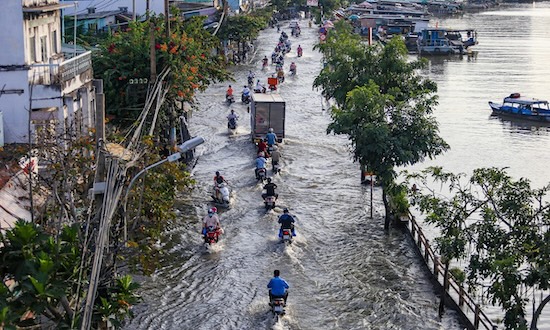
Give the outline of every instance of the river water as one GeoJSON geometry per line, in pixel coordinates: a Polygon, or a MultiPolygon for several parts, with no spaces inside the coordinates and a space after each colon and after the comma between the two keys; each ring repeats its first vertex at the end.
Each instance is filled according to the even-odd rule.
{"type": "MultiPolygon", "coordinates": [[[[168,230],[164,248],[167,252],[159,270],[143,286],[144,302],[135,309],[136,317],[127,324],[126,329],[462,329],[455,313],[449,310],[441,320],[437,315],[438,299],[408,236],[399,230],[384,233],[381,191],[374,190],[374,218],[370,218],[370,189],[359,184],[358,166],[351,160],[346,137],[325,134],[331,115],[323,108],[319,93],[310,87],[321,66],[321,56],[311,49],[317,40],[315,29],[308,29],[304,20],[300,39],[292,38],[294,51],[286,57],[286,69],[291,61],[297,61],[298,74],[281,85],[280,93],[287,102],[286,130],[287,136],[282,147],[282,172],[273,179],[279,187],[279,207],[266,213],[261,200],[261,185],[256,183],[253,171],[255,149],[250,139],[249,116],[245,106],[238,101],[231,106],[241,117],[236,135],[228,132],[225,118],[230,108],[223,103],[227,83],[214,85],[198,97],[200,105],[191,120],[191,134],[204,137],[207,141],[197,149],[198,160],[192,174],[198,183],[197,188],[180,201],[180,220],[168,230]],[[200,220],[207,210],[212,179],[218,169],[230,183],[232,190],[232,209],[220,211],[225,234],[214,248],[207,250],[201,243],[200,220]],[[274,269],[278,269],[291,286],[287,315],[276,324],[269,310],[266,285],[274,269]],[[282,207],[288,207],[297,219],[297,237],[292,245],[278,244],[276,220],[282,207]],[[304,56],[296,59],[295,50],[298,43],[304,48],[304,56]]],[[[491,118],[487,100],[498,101],[511,92],[519,92],[542,98],[549,96],[550,67],[546,65],[550,35],[544,27],[550,27],[550,5],[530,7],[505,8],[438,21],[440,27],[473,28],[478,30],[480,42],[474,57],[431,59],[430,68],[424,72],[439,84],[440,103],[436,112],[442,135],[451,146],[451,150],[435,160],[413,167],[418,170],[428,165],[443,165],[447,170],[466,172],[480,166],[508,166],[512,175],[528,177],[539,186],[550,181],[550,173],[544,169],[550,160],[550,154],[546,150],[550,137],[547,129],[491,118]]],[[[237,94],[245,83],[248,70],[254,70],[263,81],[272,72],[260,72],[261,58],[270,54],[278,39],[277,31],[269,28],[260,34],[256,55],[250,64],[236,68],[233,86],[237,94]]]]}

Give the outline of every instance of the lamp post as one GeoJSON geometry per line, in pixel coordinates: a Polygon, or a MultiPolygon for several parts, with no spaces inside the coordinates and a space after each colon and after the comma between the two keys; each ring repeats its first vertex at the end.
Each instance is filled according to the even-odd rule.
{"type": "Polygon", "coordinates": [[[178,152],[175,153],[162,160],[150,165],[146,167],[135,175],[130,182],[126,192],[123,204],[124,220],[124,241],[127,242],[127,214],[126,209],[128,198],[129,193],[135,181],[144,173],[153,168],[166,162],[173,162],[180,159],[183,154],[190,150],[194,149],[199,145],[205,142],[204,138],[200,137],[195,137],[186,141],[182,144],[177,146],[178,152]]]}

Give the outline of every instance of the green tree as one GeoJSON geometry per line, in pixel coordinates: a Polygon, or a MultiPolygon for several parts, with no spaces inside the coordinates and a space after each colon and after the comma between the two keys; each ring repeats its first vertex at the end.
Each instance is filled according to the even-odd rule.
{"type": "Polygon", "coordinates": [[[167,37],[163,17],[153,16],[149,22],[131,22],[129,30],[114,33],[105,40],[94,54],[93,62],[95,75],[104,81],[107,104],[107,112],[113,114],[121,114],[133,120],[142,108],[145,100],[146,85],[137,85],[130,82],[145,82],[150,76],[150,22],[154,27],[155,51],[157,72],[161,72],[164,67],[169,67],[171,71],[171,77],[167,99],[169,104],[176,100],[188,102],[193,102],[196,91],[205,90],[211,83],[228,79],[231,75],[226,71],[222,57],[213,54],[213,50],[217,49],[219,40],[203,29],[204,17],[195,17],[184,21],[172,20],[170,26],[170,35],[167,37]]]}
{"type": "Polygon", "coordinates": [[[268,17],[260,13],[257,15],[247,15],[231,16],[224,20],[220,29],[218,35],[221,40],[230,40],[238,43],[239,49],[244,48],[244,43],[256,39],[260,31],[268,25],[268,17]]]}
{"type": "MultiPolygon", "coordinates": [[[[0,274],[3,280],[0,284],[0,326],[6,329],[15,329],[16,326],[31,325],[39,321],[37,316],[43,316],[49,319],[56,328],[71,328],[77,324],[79,311],[74,309],[81,307],[76,302],[80,297],[79,286],[81,270],[81,262],[83,246],[80,237],[82,236],[78,224],[63,227],[58,235],[51,235],[35,224],[19,221],[14,228],[0,235],[1,244],[0,249],[0,274]]],[[[95,312],[99,319],[110,317],[121,322],[129,313],[131,304],[136,303],[140,298],[134,294],[137,285],[132,285],[129,277],[118,280],[115,286],[105,294],[100,294],[95,307],[95,312]],[[108,314],[103,314],[99,304],[101,299],[118,308],[108,314]]]]}
{"type": "Polygon", "coordinates": [[[383,199],[386,211],[385,228],[389,226],[390,207],[387,197],[387,191],[392,190],[396,176],[395,167],[411,165],[421,161],[428,157],[432,158],[446,150],[448,146],[438,134],[438,124],[431,114],[437,104],[436,87],[435,83],[419,76],[416,70],[425,63],[421,61],[408,62],[405,44],[398,38],[394,38],[385,47],[363,45],[357,36],[352,34],[349,24],[345,22],[339,22],[334,30],[330,31],[326,42],[315,46],[323,53],[326,65],[314,82],[314,87],[320,87],[325,98],[335,100],[336,106],[332,108],[332,122],[327,129],[327,133],[347,134],[352,144],[354,159],[377,176],[383,188],[383,199]]]}
{"type": "MultiPolygon", "coordinates": [[[[534,290],[550,290],[550,266],[548,262],[550,255],[550,205],[547,201],[550,184],[538,189],[532,188],[529,181],[525,179],[513,180],[504,169],[490,168],[475,169],[468,181],[463,174],[446,173],[439,167],[425,169],[422,173],[407,176],[409,180],[415,182],[420,189],[413,196],[414,202],[426,216],[426,221],[440,229],[440,235],[436,240],[439,251],[443,257],[451,259],[468,259],[467,274],[467,281],[470,291],[474,291],[482,285],[489,285],[488,290],[481,291],[492,303],[500,305],[505,312],[504,322],[506,329],[528,329],[525,317],[529,296],[535,297],[534,290]],[[444,194],[432,188],[438,184],[448,188],[450,192],[444,194]]],[[[537,329],[537,322],[545,306],[550,300],[550,294],[538,303],[529,329],[537,329]]]]}

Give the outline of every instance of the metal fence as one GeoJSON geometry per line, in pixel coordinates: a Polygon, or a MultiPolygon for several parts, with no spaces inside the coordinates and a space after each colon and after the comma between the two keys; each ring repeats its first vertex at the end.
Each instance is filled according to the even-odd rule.
{"type": "Polygon", "coordinates": [[[31,79],[32,84],[39,85],[61,84],[77,76],[82,73],[92,69],[92,64],[91,51],[86,52],[67,60],[59,63],[54,63],[54,59],[48,64],[35,64],[31,65],[31,70],[33,71],[31,79]]]}

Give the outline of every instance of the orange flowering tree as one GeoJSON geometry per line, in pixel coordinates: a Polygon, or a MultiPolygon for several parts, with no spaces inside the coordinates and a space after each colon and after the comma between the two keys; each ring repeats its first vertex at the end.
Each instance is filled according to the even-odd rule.
{"type": "Polygon", "coordinates": [[[153,30],[155,46],[156,68],[157,72],[161,72],[163,68],[167,67],[171,68],[170,84],[167,99],[193,102],[196,92],[207,88],[210,83],[230,79],[230,73],[226,70],[222,57],[217,54],[216,50],[220,41],[203,28],[204,17],[195,17],[185,21],[177,20],[172,20],[170,24],[170,35],[167,37],[163,16],[155,17],[148,22],[133,22],[126,31],[115,32],[104,41],[94,55],[93,64],[96,77],[103,79],[108,113],[117,115],[130,120],[134,119],[142,108],[145,99],[147,87],[150,77],[150,23],[154,26],[153,30]]]}

